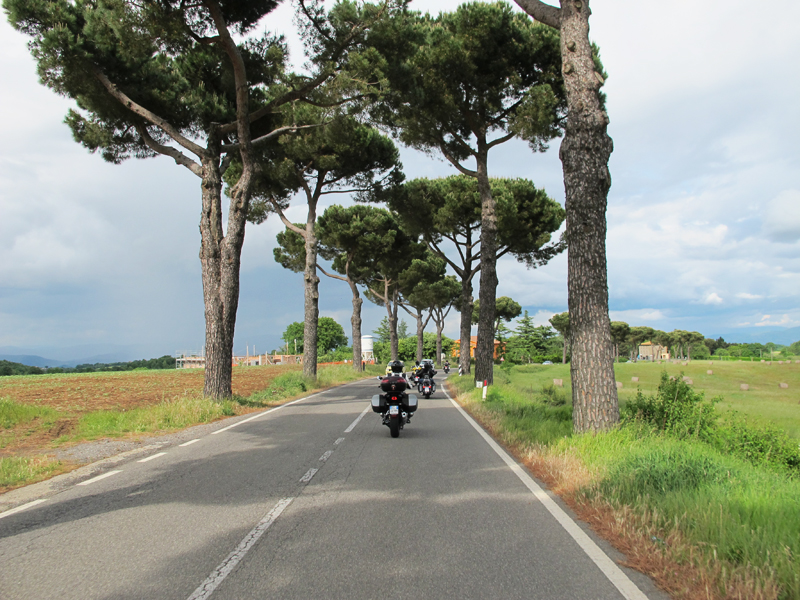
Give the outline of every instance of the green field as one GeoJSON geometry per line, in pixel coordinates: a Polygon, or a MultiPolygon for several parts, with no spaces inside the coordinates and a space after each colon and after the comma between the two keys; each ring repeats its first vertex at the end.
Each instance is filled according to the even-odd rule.
{"type": "MultiPolygon", "coordinates": [[[[717,410],[734,410],[758,420],[771,422],[781,427],[793,438],[800,439],[800,364],[786,364],[732,361],[722,362],[704,360],[690,362],[686,365],[670,363],[655,364],[645,362],[615,364],[616,380],[624,385],[618,392],[621,404],[634,397],[639,389],[646,395],[655,394],[663,370],[671,376],[684,375],[692,380],[694,389],[705,393],[706,398],[722,397],[717,410]],[[742,391],[739,386],[744,383],[749,385],[749,391],[742,391]],[[789,387],[785,389],[779,387],[779,383],[787,383],[789,387]],[[632,377],[639,377],[639,382],[632,382],[632,377]],[[711,375],[706,374],[708,370],[714,371],[711,375]]],[[[571,397],[569,365],[554,364],[522,366],[515,369],[513,386],[524,392],[540,392],[543,386],[552,385],[554,379],[562,379],[567,397],[571,397]]],[[[502,370],[496,369],[497,382],[503,382],[502,370]]]]}

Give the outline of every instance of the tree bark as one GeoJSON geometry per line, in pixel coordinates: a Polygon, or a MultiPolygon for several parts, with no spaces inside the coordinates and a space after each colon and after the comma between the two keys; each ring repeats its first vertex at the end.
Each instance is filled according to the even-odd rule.
{"type": "Polygon", "coordinates": [[[493,383],[494,352],[494,331],[497,279],[496,271],[497,251],[497,218],[488,175],[488,148],[479,139],[476,159],[478,188],[482,203],[480,266],[480,282],[479,295],[480,305],[476,352],[475,380],[493,383]]]}
{"type": "Polygon", "coordinates": [[[361,309],[363,302],[358,291],[357,285],[348,276],[347,281],[351,288],[353,296],[352,302],[353,308],[353,313],[351,317],[352,335],[353,361],[354,371],[358,373],[363,372],[362,363],[361,326],[362,322],[361,315],[361,309]]]}
{"type": "Polygon", "coordinates": [[[388,313],[390,338],[391,357],[392,361],[399,360],[399,344],[397,328],[398,320],[398,314],[397,291],[392,291],[392,299],[390,302],[389,299],[388,282],[387,284],[386,289],[386,304],[388,313]]]}
{"type": "Polygon", "coordinates": [[[568,249],[568,283],[572,357],[571,370],[573,401],[573,425],[576,432],[605,430],[619,422],[619,409],[612,357],[612,346],[608,308],[607,268],[605,243],[607,227],[606,220],[607,196],[611,183],[608,162],[614,145],[607,133],[608,116],[601,106],[598,91],[603,79],[595,70],[589,38],[588,18],[590,13],[588,3],[563,0],[561,12],[561,35],[562,69],[568,97],[568,116],[565,136],[560,149],[565,181],[568,249]]]}
{"type": "Polygon", "coordinates": [[[317,347],[318,327],[319,278],[317,274],[317,240],[314,229],[316,221],[316,210],[317,198],[313,196],[308,196],[308,211],[305,232],[305,242],[306,262],[304,274],[304,338],[303,375],[315,380],[317,375],[317,365],[318,351],[317,347]]]}
{"type": "Polygon", "coordinates": [[[598,91],[603,82],[601,75],[595,72],[589,35],[590,0],[560,0],[560,9],[545,4],[539,0],[514,0],[532,17],[560,31],[562,70],[568,99],[568,115],[565,136],[560,149],[565,181],[568,254],[568,287],[571,335],[571,370],[573,401],[573,427],[576,432],[604,430],[619,422],[619,408],[612,359],[605,244],[607,195],[611,184],[608,161],[613,148],[612,140],[607,134],[608,116],[601,106],[598,91]]]}
{"type": "Polygon", "coordinates": [[[470,354],[471,342],[471,319],[473,307],[472,285],[471,278],[462,278],[462,284],[460,330],[459,367],[462,373],[466,374],[470,372],[470,368],[471,358],[470,354]]]}

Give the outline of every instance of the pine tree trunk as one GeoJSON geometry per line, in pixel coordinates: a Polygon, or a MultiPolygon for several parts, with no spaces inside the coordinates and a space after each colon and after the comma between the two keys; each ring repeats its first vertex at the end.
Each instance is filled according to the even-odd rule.
{"type": "Polygon", "coordinates": [[[354,371],[358,373],[363,372],[362,363],[361,324],[362,326],[361,311],[363,301],[360,297],[356,284],[348,278],[348,283],[351,288],[353,296],[352,302],[353,306],[353,313],[351,317],[353,358],[354,371]]]}
{"type": "Polygon", "coordinates": [[[417,341],[416,360],[420,362],[423,358],[424,350],[424,325],[421,312],[418,312],[415,316],[414,314],[417,324],[417,341]]]}
{"type": "Polygon", "coordinates": [[[595,72],[588,32],[589,7],[587,3],[562,0],[560,31],[561,35],[562,67],[568,100],[568,116],[565,136],[560,149],[565,181],[568,252],[568,281],[571,340],[571,369],[573,404],[573,424],[576,432],[605,430],[619,422],[619,411],[613,364],[608,299],[606,252],[605,248],[607,195],[611,184],[608,162],[613,146],[607,132],[608,116],[601,106],[598,93],[603,78],[595,72]]]}
{"type": "Polygon", "coordinates": [[[482,207],[481,232],[481,260],[479,297],[480,305],[476,352],[476,362],[475,377],[476,381],[488,381],[489,385],[493,383],[494,351],[494,329],[497,280],[496,269],[497,239],[497,219],[494,199],[492,198],[487,165],[488,151],[479,140],[477,158],[477,178],[482,207]]]}
{"type": "Polygon", "coordinates": [[[564,336],[563,350],[562,357],[562,364],[566,364],[566,353],[567,343],[566,336],[564,336]]]}
{"type": "Polygon", "coordinates": [[[470,372],[471,355],[470,356],[471,342],[471,320],[473,308],[472,286],[471,279],[463,278],[462,283],[460,329],[459,367],[462,373],[466,374],[470,372]]]}
{"type": "Polygon", "coordinates": [[[393,293],[390,301],[388,286],[387,282],[385,289],[385,304],[387,309],[390,340],[391,361],[395,361],[399,359],[397,324],[398,322],[397,313],[397,309],[396,294],[393,293]]]}
{"type": "Polygon", "coordinates": [[[436,363],[439,369],[443,368],[442,367],[442,337],[444,324],[443,319],[441,322],[437,321],[436,324],[437,329],[436,348],[436,363]]]}
{"type": "Polygon", "coordinates": [[[306,264],[304,274],[304,338],[303,375],[316,380],[318,351],[317,347],[318,327],[319,278],[317,274],[317,240],[314,230],[316,219],[316,199],[308,198],[308,212],[305,235],[306,264]]]}
{"type": "Polygon", "coordinates": [[[239,291],[239,271],[246,219],[247,183],[240,187],[232,199],[229,212],[227,237],[223,233],[221,195],[221,177],[218,161],[206,158],[203,162],[200,258],[201,262],[206,326],[206,358],[204,395],[215,400],[229,398],[232,394],[232,352],[239,291]]]}

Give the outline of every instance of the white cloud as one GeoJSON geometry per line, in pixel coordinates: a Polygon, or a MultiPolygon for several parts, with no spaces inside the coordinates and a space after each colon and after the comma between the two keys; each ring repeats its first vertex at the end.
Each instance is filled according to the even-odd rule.
{"type": "Polygon", "coordinates": [[[800,325],[800,321],[790,318],[789,314],[784,314],[781,316],[773,319],[771,315],[766,314],[762,316],[761,321],[753,324],[757,327],[770,326],[783,326],[788,327],[800,325]]]}
{"type": "Polygon", "coordinates": [[[723,299],[715,292],[711,292],[713,293],[708,294],[703,301],[704,304],[718,305],[723,303],[723,299]]]}
{"type": "Polygon", "coordinates": [[[762,295],[753,294],[747,293],[737,293],[735,297],[747,300],[757,300],[762,299],[765,297],[762,295]]]}

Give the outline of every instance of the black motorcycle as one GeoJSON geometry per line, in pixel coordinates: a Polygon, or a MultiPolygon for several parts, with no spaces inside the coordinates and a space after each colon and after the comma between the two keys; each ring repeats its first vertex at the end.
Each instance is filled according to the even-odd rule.
{"type": "Polygon", "coordinates": [[[432,378],[428,375],[424,375],[418,384],[418,390],[426,399],[430,398],[431,394],[435,391],[436,387],[434,382],[432,378]]]}
{"type": "Polygon", "coordinates": [[[380,388],[385,393],[372,396],[372,411],[382,415],[383,424],[389,427],[391,436],[395,438],[399,437],[399,432],[405,425],[410,423],[411,418],[418,406],[417,397],[407,393],[408,383],[406,379],[399,375],[389,375],[381,379],[380,388]]]}
{"type": "Polygon", "coordinates": [[[444,372],[447,376],[448,373],[449,375],[450,367],[449,363],[445,363],[443,367],[444,372]]]}

